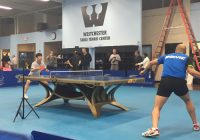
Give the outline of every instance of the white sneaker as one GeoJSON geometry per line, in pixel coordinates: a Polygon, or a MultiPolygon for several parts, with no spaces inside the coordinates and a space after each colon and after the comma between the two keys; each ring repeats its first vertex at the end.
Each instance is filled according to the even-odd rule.
{"type": "Polygon", "coordinates": [[[28,99],[28,95],[26,94],[24,94],[24,98],[27,99],[28,99]]]}
{"type": "Polygon", "coordinates": [[[146,131],[142,133],[142,136],[145,137],[152,137],[159,136],[159,130],[157,129],[151,128],[146,131]]]}
{"type": "Polygon", "coordinates": [[[193,130],[196,131],[200,131],[200,127],[199,123],[195,123],[194,125],[193,123],[193,130]]]}

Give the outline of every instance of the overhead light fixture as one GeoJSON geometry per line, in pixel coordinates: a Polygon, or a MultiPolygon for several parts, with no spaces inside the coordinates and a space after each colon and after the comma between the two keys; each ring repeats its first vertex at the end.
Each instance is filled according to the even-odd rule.
{"type": "Polygon", "coordinates": [[[0,5],[0,9],[10,10],[14,9],[13,8],[5,6],[0,5]]]}

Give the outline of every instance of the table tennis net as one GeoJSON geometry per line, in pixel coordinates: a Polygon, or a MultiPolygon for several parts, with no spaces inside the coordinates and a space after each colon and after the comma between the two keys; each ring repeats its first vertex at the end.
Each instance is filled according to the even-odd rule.
{"type": "Polygon", "coordinates": [[[53,77],[80,77],[95,76],[103,76],[103,70],[81,70],[79,71],[50,71],[50,75],[48,76],[53,77]]]}

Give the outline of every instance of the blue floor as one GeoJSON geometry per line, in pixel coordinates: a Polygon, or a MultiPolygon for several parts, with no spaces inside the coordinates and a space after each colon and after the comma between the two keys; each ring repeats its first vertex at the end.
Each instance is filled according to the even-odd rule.
{"type": "MultiPolygon", "coordinates": [[[[22,87],[4,88],[0,88],[0,130],[10,131],[13,132],[30,135],[31,131],[35,130],[44,132],[75,139],[80,140],[142,140],[147,138],[141,137],[141,133],[149,127],[151,126],[151,111],[153,104],[156,88],[148,88],[124,86],[119,89],[116,95],[117,101],[128,107],[130,111],[122,111],[117,108],[108,105],[103,107],[101,115],[98,119],[93,118],[91,113],[84,101],[70,101],[70,104],[64,104],[62,100],[57,100],[44,105],[36,110],[40,117],[40,119],[38,119],[33,112],[23,121],[19,116],[14,124],[13,121],[15,115],[22,96],[22,87]]],[[[160,137],[155,139],[168,140],[176,139],[177,140],[200,139],[200,132],[192,132],[192,123],[189,117],[182,101],[174,95],[172,95],[163,109],[161,113],[160,128],[160,137]]],[[[40,86],[32,86],[29,91],[29,101],[32,105],[38,102],[44,96],[45,90],[40,86]]],[[[189,91],[196,107],[197,114],[200,122],[200,91],[189,91]]],[[[26,113],[28,108],[26,105],[26,113]]]]}

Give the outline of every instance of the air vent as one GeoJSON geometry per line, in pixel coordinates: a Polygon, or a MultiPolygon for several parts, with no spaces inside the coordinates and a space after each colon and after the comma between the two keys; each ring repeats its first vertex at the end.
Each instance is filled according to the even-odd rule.
{"type": "Polygon", "coordinates": [[[48,28],[48,24],[46,23],[37,23],[37,31],[41,31],[49,29],[48,28]]]}

